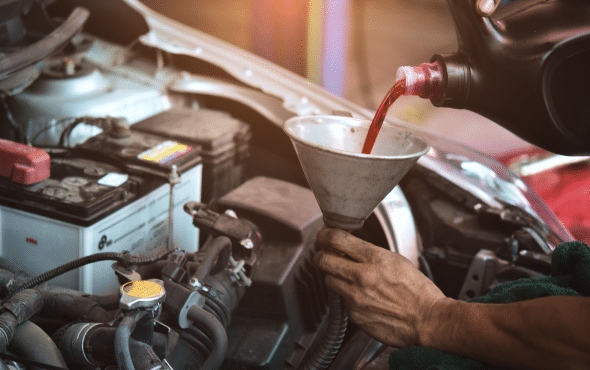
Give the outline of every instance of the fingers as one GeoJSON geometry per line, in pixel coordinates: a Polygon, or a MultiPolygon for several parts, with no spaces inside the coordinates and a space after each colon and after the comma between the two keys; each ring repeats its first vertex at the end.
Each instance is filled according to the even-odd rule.
{"type": "Polygon", "coordinates": [[[367,313],[366,310],[370,308],[371,304],[368,298],[365,296],[363,291],[358,289],[355,285],[331,275],[327,275],[325,281],[328,288],[340,296],[347,312],[351,314],[357,311],[367,313]]]}
{"type": "Polygon", "coordinates": [[[351,278],[356,275],[355,270],[359,269],[358,263],[355,262],[343,257],[330,252],[320,251],[314,255],[313,260],[314,264],[327,273],[335,276],[346,281],[351,282],[351,278]]]}
{"type": "Polygon", "coordinates": [[[326,227],[318,233],[317,238],[318,245],[323,249],[331,250],[337,252],[342,253],[359,262],[370,262],[377,261],[381,248],[375,246],[369,243],[357,238],[350,234],[342,230],[326,227]]]}
{"type": "Polygon", "coordinates": [[[327,275],[325,280],[326,284],[327,287],[336,293],[344,298],[346,297],[350,290],[350,284],[336,277],[329,275],[327,275]]]}

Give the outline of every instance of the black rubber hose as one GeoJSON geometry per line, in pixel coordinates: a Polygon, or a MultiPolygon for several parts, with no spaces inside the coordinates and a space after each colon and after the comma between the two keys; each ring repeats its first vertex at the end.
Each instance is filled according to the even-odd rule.
{"type": "Polygon", "coordinates": [[[345,369],[356,370],[363,369],[385,349],[385,345],[372,338],[362,331],[358,330],[346,343],[332,362],[328,370],[334,370],[345,369]]]}
{"type": "Polygon", "coordinates": [[[21,324],[40,311],[43,306],[43,301],[40,293],[35,290],[29,289],[19,293],[5,302],[2,306],[3,313],[0,316],[0,352],[3,352],[12,340],[16,330],[17,326],[21,324]]]}
{"type": "Polygon", "coordinates": [[[97,303],[101,307],[106,310],[115,310],[119,308],[120,297],[118,293],[112,293],[114,294],[94,295],[84,295],[84,297],[89,299],[97,303]]]}
{"type": "Polygon", "coordinates": [[[180,333],[179,331],[179,336],[180,340],[185,342],[189,345],[193,347],[199,354],[205,358],[209,355],[210,351],[206,344],[198,340],[198,339],[191,335],[186,331],[181,331],[180,333]]]}
{"type": "Polygon", "coordinates": [[[19,356],[30,360],[60,368],[67,369],[67,365],[55,343],[51,339],[40,327],[29,321],[25,321],[17,328],[13,339],[7,349],[19,356]]]}
{"type": "MultiPolygon", "coordinates": [[[[136,340],[132,338],[130,340],[130,348],[134,355],[134,367],[140,370],[161,370],[165,368],[170,368],[162,366],[162,362],[152,347],[146,343],[141,341],[136,340]]],[[[120,366],[118,370],[123,370],[120,366]]]]}
{"type": "Polygon", "coordinates": [[[0,269],[2,269],[10,272],[14,274],[21,273],[23,273],[23,271],[11,261],[3,257],[0,257],[0,269]]]}
{"type": "Polygon", "coordinates": [[[329,308],[327,328],[318,346],[314,351],[312,355],[301,369],[306,370],[313,370],[326,369],[330,364],[336,355],[343,340],[348,319],[340,296],[332,291],[328,291],[328,296],[329,308]]]}
{"type": "Polygon", "coordinates": [[[225,359],[228,346],[227,334],[223,326],[214,316],[197,306],[192,306],[189,310],[187,316],[189,320],[193,321],[194,325],[206,331],[213,343],[212,351],[202,366],[200,370],[214,370],[219,369],[225,359]]]}
{"type": "Polygon", "coordinates": [[[194,326],[192,326],[188,328],[187,327],[186,332],[192,336],[201,343],[202,343],[207,352],[204,352],[208,354],[213,350],[214,346],[214,345],[210,338],[204,333],[200,330],[194,326]]]}
{"type": "Polygon", "coordinates": [[[12,339],[14,335],[17,326],[16,319],[12,314],[7,312],[0,315],[0,352],[3,352],[12,339]]]}
{"type": "MultiPolygon", "coordinates": [[[[102,368],[117,364],[114,342],[117,327],[111,327],[106,325],[86,322],[78,322],[80,323],[70,324],[60,329],[53,335],[53,339],[58,345],[58,347],[68,363],[76,368],[93,369],[100,367],[102,368]]],[[[152,347],[153,352],[140,347],[151,347],[147,344],[130,338],[129,343],[130,350],[133,355],[134,363],[135,368],[142,368],[142,361],[138,357],[147,351],[156,355],[143,360],[143,362],[154,360],[150,368],[156,368],[155,364],[161,358],[165,358],[169,345],[169,339],[167,334],[157,332],[153,334],[151,349],[152,347]],[[133,350],[140,348],[139,354],[133,350]]]]}
{"type": "Polygon", "coordinates": [[[210,297],[206,297],[206,301],[203,309],[212,314],[216,317],[226,329],[229,324],[229,314],[227,314],[222,307],[220,302],[217,301],[210,297]]]}
{"type": "Polygon", "coordinates": [[[41,290],[44,306],[42,312],[43,317],[58,319],[66,319],[72,321],[86,321],[91,322],[106,323],[114,319],[113,315],[100,306],[97,302],[82,296],[65,294],[59,290],[54,291],[48,290],[41,290]]]}
{"type": "Polygon", "coordinates": [[[206,244],[202,247],[202,259],[193,277],[197,279],[200,283],[203,283],[206,277],[222,272],[228,265],[231,254],[231,240],[224,236],[220,236],[213,239],[208,240],[206,244]]]}
{"type": "Polygon", "coordinates": [[[115,347],[115,355],[118,366],[120,370],[135,370],[130,352],[129,341],[137,323],[140,320],[148,313],[144,311],[134,310],[127,314],[127,316],[123,318],[121,322],[118,326],[115,335],[114,345],[115,347]]]}
{"type": "Polygon", "coordinates": [[[172,253],[175,249],[170,249],[157,255],[136,256],[126,253],[119,253],[113,252],[99,253],[83,257],[67,263],[28,280],[18,287],[14,291],[8,298],[25,289],[29,289],[63,274],[91,263],[108,260],[113,260],[119,262],[123,267],[127,267],[130,265],[138,265],[149,264],[165,258],[168,254],[172,253]]]}
{"type": "Polygon", "coordinates": [[[0,61],[0,76],[3,77],[45,59],[49,56],[62,48],[77,34],[81,31],[86,21],[91,14],[86,8],[76,7],[64,22],[41,40],[8,56],[4,56],[0,61]]]}

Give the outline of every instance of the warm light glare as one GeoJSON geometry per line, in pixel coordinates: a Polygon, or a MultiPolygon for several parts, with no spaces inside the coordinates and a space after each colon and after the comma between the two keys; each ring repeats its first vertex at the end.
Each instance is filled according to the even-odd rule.
{"type": "Polygon", "coordinates": [[[323,27],[324,5],[324,0],[309,0],[308,24],[307,35],[307,75],[308,79],[315,83],[320,84],[321,82],[321,59],[322,43],[323,27]]]}

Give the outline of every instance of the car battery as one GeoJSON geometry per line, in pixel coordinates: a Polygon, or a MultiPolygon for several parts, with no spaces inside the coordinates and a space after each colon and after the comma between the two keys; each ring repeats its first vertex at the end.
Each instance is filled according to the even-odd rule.
{"type": "MultiPolygon", "coordinates": [[[[158,253],[168,248],[170,241],[174,247],[192,251],[196,250],[199,236],[190,216],[183,211],[183,205],[189,201],[200,201],[202,168],[200,163],[199,148],[152,136],[147,138],[134,136],[126,138],[133,143],[128,150],[117,151],[108,135],[101,134],[91,140],[86,150],[80,148],[50,151],[51,177],[32,185],[21,185],[6,179],[0,179],[0,228],[2,255],[32,277],[80,257],[102,252],[128,252],[138,255],[158,253]],[[165,172],[173,168],[177,170],[172,180],[165,172]],[[100,150],[91,150],[98,142],[103,146],[100,150]]],[[[53,279],[49,283],[94,294],[116,293],[118,282],[112,268],[113,261],[103,261],[84,266],[53,279]]]]}
{"type": "Polygon", "coordinates": [[[219,198],[231,191],[247,180],[247,170],[249,154],[249,145],[251,134],[249,125],[235,118],[224,112],[206,109],[197,109],[175,108],[160,113],[132,125],[132,130],[155,134],[200,146],[203,166],[203,182],[201,198],[203,203],[207,203],[214,198],[219,198]]]}

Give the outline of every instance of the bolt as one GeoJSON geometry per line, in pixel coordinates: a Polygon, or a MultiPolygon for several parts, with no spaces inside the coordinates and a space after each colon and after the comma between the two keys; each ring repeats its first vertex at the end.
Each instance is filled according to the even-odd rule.
{"type": "Polygon", "coordinates": [[[254,244],[251,239],[247,238],[245,239],[243,239],[240,243],[244,248],[248,249],[252,249],[254,246],[254,244]]]}
{"type": "Polygon", "coordinates": [[[231,271],[232,274],[238,274],[242,269],[245,264],[245,261],[241,260],[240,261],[236,263],[231,271]]]}
{"type": "Polygon", "coordinates": [[[234,213],[236,212],[230,209],[227,209],[225,212],[226,215],[235,219],[237,219],[238,218],[236,213],[234,213]]]}
{"type": "Polygon", "coordinates": [[[479,15],[484,17],[488,17],[491,16],[499,5],[500,4],[500,0],[478,0],[476,3],[476,10],[479,15]]]}
{"type": "Polygon", "coordinates": [[[189,281],[189,285],[190,285],[196,289],[200,288],[202,285],[198,280],[198,279],[193,277],[189,281]]]}
{"type": "Polygon", "coordinates": [[[75,63],[72,59],[68,58],[64,58],[62,61],[63,63],[62,65],[65,75],[70,76],[74,75],[76,71],[76,67],[75,63]]]}

